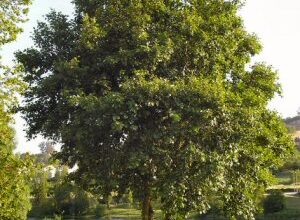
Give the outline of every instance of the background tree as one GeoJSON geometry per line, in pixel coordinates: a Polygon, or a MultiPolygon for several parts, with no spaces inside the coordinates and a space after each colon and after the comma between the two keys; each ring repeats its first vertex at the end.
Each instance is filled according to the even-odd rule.
{"type": "Polygon", "coordinates": [[[22,32],[22,28],[20,28],[20,24],[26,21],[26,16],[29,10],[28,5],[30,5],[31,1],[32,0],[2,0],[0,4],[1,7],[0,12],[0,19],[1,23],[0,32],[0,45],[16,40],[17,35],[21,32],[22,32]]]}
{"type": "Polygon", "coordinates": [[[54,151],[54,147],[52,142],[40,142],[39,146],[41,153],[37,154],[31,155],[31,157],[34,162],[35,167],[34,174],[30,182],[32,193],[31,192],[33,199],[33,205],[34,207],[42,205],[43,205],[48,202],[47,201],[50,196],[50,189],[54,187],[51,185],[50,181],[54,175],[54,171],[56,175],[56,173],[60,172],[60,168],[55,161],[51,161],[51,155],[54,151]]]}
{"type": "Polygon", "coordinates": [[[53,152],[53,145],[49,142],[42,142],[40,145],[41,149],[41,153],[32,155],[30,155],[34,163],[35,171],[30,181],[32,208],[27,216],[34,218],[42,218],[53,217],[57,214],[64,215],[70,215],[79,216],[85,214],[93,214],[95,208],[98,203],[92,194],[85,191],[73,182],[68,181],[69,167],[59,164],[57,160],[53,161],[49,154],[49,153],[53,152]]]}
{"type": "Polygon", "coordinates": [[[41,142],[39,145],[40,151],[41,153],[36,155],[37,157],[38,162],[42,163],[46,165],[52,164],[51,163],[50,159],[53,154],[55,151],[54,143],[49,141],[44,141],[46,142],[41,142]]]}
{"type": "MultiPolygon", "coordinates": [[[[28,157],[23,160],[13,154],[13,150],[15,146],[14,138],[15,134],[11,126],[13,122],[13,116],[14,110],[18,104],[17,95],[19,93],[24,89],[24,86],[20,79],[18,74],[20,71],[19,67],[12,70],[0,64],[0,189],[0,219],[26,219],[28,210],[30,209],[28,178],[31,171],[30,169],[31,163],[28,157]]],[[[28,10],[29,0],[4,0],[0,2],[0,47],[6,43],[13,41],[21,31],[19,24],[25,21],[25,16],[28,10]]]]}
{"type": "Polygon", "coordinates": [[[42,166],[38,169],[37,168],[34,176],[31,181],[31,187],[33,198],[34,196],[33,204],[36,205],[43,203],[48,197],[50,187],[50,183],[49,180],[51,177],[50,169],[49,171],[47,168],[48,167],[42,166]]]}
{"type": "Polygon", "coordinates": [[[212,194],[220,200],[228,216],[252,220],[256,207],[256,191],[268,185],[269,168],[276,167],[290,151],[293,145],[279,115],[267,109],[267,104],[280,89],[277,80],[277,73],[263,63],[247,68],[252,56],[258,53],[261,47],[256,37],[246,32],[242,20],[237,14],[241,1],[208,0],[102,1],[73,0],[76,7],[75,19],[70,19],[60,13],[52,12],[46,16],[46,22],[40,22],[34,32],[35,46],[17,54],[17,58],[24,66],[27,73],[25,79],[30,85],[25,97],[26,101],[23,112],[29,125],[28,136],[33,136],[39,133],[62,143],[62,150],[57,156],[65,164],[78,167],[73,177],[84,185],[104,194],[114,191],[123,192],[129,188],[142,203],[142,219],[153,219],[153,209],[151,202],[155,197],[160,198],[166,219],[182,219],[192,210],[207,212],[212,194]]]}
{"type": "Polygon", "coordinates": [[[59,184],[56,184],[54,188],[53,198],[54,198],[56,208],[56,212],[61,214],[63,215],[67,215],[80,216],[87,213],[91,208],[95,208],[97,202],[93,196],[72,183],[66,181],[59,184]]]}
{"type": "Polygon", "coordinates": [[[31,167],[30,160],[23,161],[19,158],[12,154],[12,153],[0,150],[0,188],[1,186],[0,195],[0,206],[1,204],[0,217],[2,219],[27,219],[27,213],[31,207],[30,199],[30,192],[28,180],[28,177],[31,171],[29,168],[31,167]]]}
{"type": "Polygon", "coordinates": [[[30,203],[29,199],[30,195],[28,179],[31,172],[31,164],[29,156],[22,159],[12,153],[15,146],[14,138],[15,132],[11,126],[13,122],[13,108],[16,107],[17,103],[16,93],[22,89],[22,85],[17,77],[8,73],[4,75],[0,74],[0,146],[0,185],[1,189],[0,196],[0,219],[26,219],[26,215],[30,207],[30,203]]]}

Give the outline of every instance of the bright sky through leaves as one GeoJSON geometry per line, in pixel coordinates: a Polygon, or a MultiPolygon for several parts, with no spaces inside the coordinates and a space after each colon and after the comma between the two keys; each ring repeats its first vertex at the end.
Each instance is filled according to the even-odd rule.
{"type": "MultiPolygon", "coordinates": [[[[299,23],[300,19],[300,0],[248,0],[241,13],[245,21],[245,25],[249,32],[255,32],[259,37],[264,47],[263,52],[254,60],[258,61],[262,60],[271,65],[279,71],[280,79],[283,89],[283,98],[275,98],[270,105],[271,108],[276,110],[285,117],[294,116],[300,104],[300,100],[298,100],[298,94],[300,94],[300,74],[297,73],[298,69],[300,45],[300,27],[299,23]]],[[[33,29],[36,25],[37,20],[43,20],[43,15],[49,12],[51,8],[62,12],[71,15],[73,8],[69,0],[53,0],[49,1],[45,0],[35,0],[31,8],[29,15],[29,21],[24,26],[24,33],[20,35],[17,41],[11,44],[6,45],[1,52],[2,56],[3,62],[7,64],[11,64],[13,59],[13,53],[17,50],[21,50],[29,47],[32,43],[30,36],[33,29]]],[[[41,139],[26,142],[25,133],[21,131],[24,129],[24,121],[18,116],[16,122],[16,127],[17,133],[18,151],[23,152],[31,151],[35,152],[39,151],[37,146],[41,139]]]]}
{"type": "MultiPolygon", "coordinates": [[[[31,39],[31,34],[36,26],[38,20],[44,20],[44,15],[50,12],[51,8],[56,10],[72,16],[73,10],[73,5],[71,4],[71,0],[50,0],[52,1],[46,0],[34,0],[30,8],[29,16],[29,21],[23,25],[24,33],[20,34],[16,42],[4,45],[2,48],[1,54],[2,58],[2,62],[9,65],[12,65],[14,57],[14,52],[18,50],[22,50],[31,46],[33,43],[31,39]]],[[[15,128],[17,132],[16,138],[17,144],[17,151],[20,152],[28,152],[28,151],[36,153],[39,152],[38,144],[43,140],[39,137],[34,140],[27,141],[25,132],[23,131],[25,127],[24,124],[25,122],[21,118],[19,114],[16,117],[16,123],[15,128]]]]}

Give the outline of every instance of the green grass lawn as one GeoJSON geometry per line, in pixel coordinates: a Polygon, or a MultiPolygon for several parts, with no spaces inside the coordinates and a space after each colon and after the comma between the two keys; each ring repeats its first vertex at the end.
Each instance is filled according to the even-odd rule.
{"type": "MultiPolygon", "coordinates": [[[[256,220],[300,220],[300,197],[295,197],[288,196],[290,197],[286,197],[286,210],[279,212],[266,215],[261,215],[257,216],[256,220]]],[[[123,220],[134,220],[141,219],[141,211],[136,209],[122,208],[113,207],[111,210],[107,211],[106,215],[103,219],[117,218],[121,218],[123,220]]],[[[195,220],[197,219],[210,220],[222,220],[225,218],[216,216],[209,215],[202,218],[190,218],[195,220]]],[[[155,210],[155,219],[160,220],[158,219],[162,219],[161,216],[161,211],[159,210],[155,210]]]]}
{"type": "Polygon", "coordinates": [[[260,215],[255,219],[260,220],[300,220],[300,197],[296,196],[290,196],[286,197],[286,209],[282,211],[275,213],[264,215],[260,215]]]}
{"type": "MultiPolygon", "coordinates": [[[[300,197],[296,196],[287,196],[286,199],[286,209],[280,212],[265,215],[261,214],[256,217],[257,220],[300,220],[300,197]]],[[[105,211],[105,216],[100,219],[106,220],[116,219],[121,220],[136,220],[141,219],[141,210],[133,208],[127,208],[115,206],[110,209],[105,211]]],[[[218,216],[210,215],[204,216],[200,218],[196,218],[197,214],[193,213],[189,219],[192,220],[226,220],[226,218],[218,216]]],[[[155,210],[155,220],[159,220],[162,219],[162,214],[160,210],[155,210]]],[[[75,218],[78,219],[99,219],[91,216],[84,216],[86,217],[75,218]]]]}
{"type": "MultiPolygon", "coordinates": [[[[132,208],[131,209],[127,208],[121,208],[113,207],[111,210],[107,211],[106,212],[106,216],[102,218],[105,219],[116,218],[120,218],[123,220],[134,220],[141,219],[141,210],[136,209],[132,208]]],[[[154,219],[158,220],[162,220],[162,214],[161,210],[155,210],[155,212],[154,219]]],[[[194,217],[193,216],[197,213],[193,213],[192,215],[191,213],[191,218],[188,219],[193,220],[198,219],[194,217]]]]}
{"type": "Polygon", "coordinates": [[[298,197],[286,197],[286,205],[288,209],[290,209],[299,210],[300,212],[300,197],[296,196],[298,197]]]}
{"type": "MultiPolygon", "coordinates": [[[[115,218],[121,218],[125,220],[130,220],[141,219],[141,210],[136,209],[132,208],[118,208],[114,207],[109,210],[106,211],[106,215],[105,215],[104,219],[115,218]]],[[[161,211],[159,210],[155,210],[155,219],[161,219],[161,211]]]]}
{"type": "Polygon", "coordinates": [[[256,220],[300,220],[300,210],[290,209],[286,209],[286,210],[279,212],[266,215],[261,215],[256,218],[256,220]]]}

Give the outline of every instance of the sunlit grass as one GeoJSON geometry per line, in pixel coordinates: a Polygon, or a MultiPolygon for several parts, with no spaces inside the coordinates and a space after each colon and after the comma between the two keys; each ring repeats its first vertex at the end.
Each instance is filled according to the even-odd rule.
{"type": "MultiPolygon", "coordinates": [[[[136,209],[132,208],[116,208],[114,207],[109,210],[106,211],[106,215],[105,217],[106,219],[113,218],[121,218],[125,220],[129,220],[141,219],[141,210],[136,209]]],[[[159,219],[161,219],[161,211],[159,210],[155,210],[155,214],[154,218],[158,220],[159,219]]]]}
{"type": "Polygon", "coordinates": [[[295,209],[299,210],[300,213],[300,197],[296,196],[292,196],[294,197],[286,197],[286,205],[288,209],[295,209]]]}

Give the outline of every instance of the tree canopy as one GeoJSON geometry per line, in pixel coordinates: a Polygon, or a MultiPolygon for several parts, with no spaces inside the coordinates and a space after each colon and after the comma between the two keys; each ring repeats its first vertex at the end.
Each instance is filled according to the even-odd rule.
{"type": "MultiPolygon", "coordinates": [[[[0,64],[0,123],[0,147],[11,148],[13,143],[14,133],[10,126],[12,118],[11,110],[15,108],[18,103],[16,96],[16,94],[20,92],[24,88],[22,83],[19,79],[17,74],[20,69],[16,69],[13,71],[7,67],[0,64]]],[[[5,44],[15,40],[17,36],[22,30],[18,25],[26,20],[24,16],[28,13],[28,5],[30,4],[30,0],[3,0],[0,4],[0,21],[1,25],[0,30],[0,48],[5,44]]]]}
{"type": "Polygon", "coordinates": [[[31,162],[28,157],[22,160],[18,157],[12,154],[12,152],[7,152],[0,149],[0,205],[0,218],[2,219],[23,220],[27,219],[27,214],[31,207],[30,198],[30,191],[29,187],[28,178],[31,172],[30,168],[31,166],[31,162]]]}
{"type": "Polygon", "coordinates": [[[256,192],[268,185],[269,169],[276,167],[291,150],[293,145],[281,119],[275,112],[268,110],[267,104],[280,89],[277,79],[277,74],[271,67],[261,63],[248,67],[252,56],[259,53],[261,46],[255,35],[247,33],[237,12],[241,6],[241,1],[207,0],[155,0],[145,1],[141,0],[95,1],[74,0],[76,11],[73,19],[54,11],[46,16],[46,22],[39,22],[32,35],[36,46],[17,53],[17,58],[24,66],[26,73],[25,79],[29,85],[22,110],[29,125],[28,136],[39,134],[62,143],[62,151],[56,155],[64,163],[70,166],[78,165],[78,169],[73,173],[73,177],[86,187],[103,194],[113,191],[121,193],[130,188],[143,205],[143,220],[153,218],[152,198],[160,198],[165,219],[183,219],[192,209],[204,213],[210,208],[212,195],[221,201],[228,216],[252,219],[256,209],[256,192]]]}
{"type": "MultiPolygon", "coordinates": [[[[15,146],[14,137],[15,133],[12,127],[13,119],[13,114],[18,104],[17,95],[24,90],[24,85],[19,76],[20,68],[11,69],[0,64],[0,189],[0,219],[14,219],[18,220],[27,218],[27,213],[30,208],[28,179],[28,175],[30,172],[30,160],[26,159],[22,160],[13,154],[13,150],[15,146]]],[[[25,16],[28,10],[29,0],[1,0],[0,5],[0,47],[16,39],[17,34],[21,32],[19,24],[25,21],[25,16]]]]}
{"type": "Polygon", "coordinates": [[[0,9],[0,21],[1,25],[0,30],[0,45],[16,40],[17,35],[21,32],[22,32],[22,28],[20,28],[20,24],[26,21],[26,16],[28,12],[28,7],[31,2],[31,0],[1,0],[0,9]]]}

